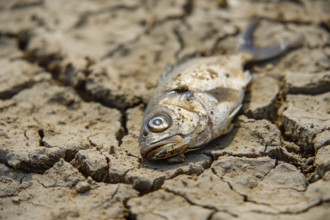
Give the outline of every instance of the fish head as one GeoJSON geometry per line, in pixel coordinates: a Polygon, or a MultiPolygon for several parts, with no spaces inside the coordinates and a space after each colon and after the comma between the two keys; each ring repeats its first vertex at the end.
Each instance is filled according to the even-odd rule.
{"type": "Polygon", "coordinates": [[[190,94],[187,101],[185,95],[179,94],[175,96],[168,96],[155,105],[150,108],[146,111],[141,130],[140,139],[141,154],[143,158],[150,160],[155,160],[168,158],[186,152],[188,148],[194,145],[194,141],[199,134],[199,131],[205,127],[205,123],[198,110],[193,106],[196,106],[196,102],[190,94]]]}

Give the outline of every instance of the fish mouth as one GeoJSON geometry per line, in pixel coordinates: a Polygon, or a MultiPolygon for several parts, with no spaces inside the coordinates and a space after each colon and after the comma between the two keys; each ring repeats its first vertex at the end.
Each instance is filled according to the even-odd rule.
{"type": "Polygon", "coordinates": [[[186,150],[187,146],[187,142],[183,136],[181,135],[176,135],[169,137],[156,142],[151,143],[150,146],[146,147],[141,150],[141,153],[142,157],[148,160],[156,160],[168,158],[184,152],[186,150]]]}

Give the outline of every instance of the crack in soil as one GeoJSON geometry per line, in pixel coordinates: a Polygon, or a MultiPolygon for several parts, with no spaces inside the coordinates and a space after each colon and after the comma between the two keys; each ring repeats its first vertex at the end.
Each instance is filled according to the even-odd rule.
{"type": "Polygon", "coordinates": [[[215,207],[207,205],[204,205],[198,204],[192,201],[184,195],[179,193],[166,188],[161,188],[165,191],[169,193],[173,194],[182,198],[188,203],[191,205],[196,206],[198,206],[206,209],[211,210],[214,212],[219,211],[224,212],[232,216],[233,217],[237,217],[239,216],[226,210],[220,210],[215,207]]]}
{"type": "Polygon", "coordinates": [[[44,143],[43,139],[45,136],[44,129],[40,128],[39,130],[38,128],[38,134],[40,139],[39,140],[39,146],[44,147],[45,147],[45,143],[44,143]]]}
{"type": "Polygon", "coordinates": [[[136,10],[140,7],[138,5],[128,6],[130,5],[126,5],[122,4],[124,5],[119,5],[111,6],[103,8],[97,10],[92,12],[88,12],[80,16],[79,20],[73,26],[73,28],[80,28],[84,26],[88,21],[90,17],[116,11],[117,12],[121,10],[123,11],[127,11],[131,12],[136,10]]]}
{"type": "Polygon", "coordinates": [[[214,211],[210,213],[210,214],[207,218],[206,220],[212,220],[215,214],[219,212],[217,211],[214,210],[214,211]]]}
{"type": "Polygon", "coordinates": [[[39,0],[41,1],[37,1],[17,2],[9,9],[14,10],[19,10],[33,7],[37,7],[42,6],[44,2],[42,1],[44,0],[39,0]]]}
{"type": "Polygon", "coordinates": [[[39,82],[35,82],[32,80],[29,81],[18,85],[16,85],[8,90],[0,92],[0,100],[8,100],[12,98],[16,95],[22,91],[26,89],[28,89],[35,85],[35,84],[39,82]]]}
{"type": "Polygon", "coordinates": [[[190,16],[192,13],[194,9],[194,1],[196,0],[186,0],[186,3],[183,5],[182,10],[183,8],[183,13],[181,14],[182,15],[168,16],[161,20],[154,20],[146,30],[144,34],[148,35],[149,34],[156,28],[154,27],[159,27],[163,25],[168,22],[175,21],[181,21],[183,25],[189,27],[189,26],[186,21],[186,18],[190,16]]]}
{"type": "Polygon", "coordinates": [[[139,34],[134,38],[133,39],[123,43],[118,44],[118,45],[108,52],[103,56],[100,59],[101,61],[106,59],[110,57],[112,57],[118,53],[125,53],[126,49],[126,45],[134,44],[135,43],[140,40],[140,38],[144,35],[143,31],[141,34],[139,34]]]}
{"type": "MultiPolygon", "coordinates": [[[[320,200],[313,202],[308,205],[303,209],[299,211],[294,212],[284,211],[280,211],[274,207],[270,204],[266,203],[262,203],[249,199],[248,195],[243,194],[239,192],[232,186],[230,182],[223,179],[223,177],[219,177],[213,168],[212,170],[211,168],[212,173],[220,178],[221,180],[222,181],[228,184],[229,188],[239,195],[243,197],[245,203],[246,202],[250,202],[259,205],[263,205],[271,208],[275,210],[278,213],[266,212],[262,211],[258,211],[252,210],[252,212],[255,212],[265,214],[275,215],[292,214],[292,215],[296,214],[300,214],[306,212],[311,209],[324,203],[330,202],[330,198],[329,201],[325,200],[325,201],[320,200]]],[[[280,189],[289,189],[294,190],[298,192],[304,192],[307,190],[299,190],[291,188],[277,188],[280,189]]],[[[275,169],[277,165],[277,163],[276,161],[275,167],[267,172],[264,176],[263,178],[264,178],[269,174],[271,170],[275,169]]]]}
{"type": "Polygon", "coordinates": [[[276,161],[280,161],[288,163],[293,165],[297,168],[301,170],[303,172],[305,164],[300,160],[304,159],[298,154],[294,154],[287,151],[286,148],[282,147],[275,147],[271,146],[272,150],[266,152],[269,146],[266,146],[264,153],[269,157],[276,160],[276,161]]]}
{"type": "Polygon", "coordinates": [[[178,28],[174,28],[173,31],[174,36],[175,34],[176,39],[178,42],[180,46],[180,48],[175,52],[175,56],[177,60],[178,58],[178,56],[180,53],[185,47],[185,43],[181,34],[178,28]]]}
{"type": "Polygon", "coordinates": [[[121,128],[117,131],[115,135],[118,142],[118,144],[119,148],[122,144],[122,141],[124,137],[128,134],[127,123],[127,111],[129,108],[123,111],[121,111],[121,116],[120,120],[121,124],[121,128]]]}
{"type": "MultiPolygon", "coordinates": [[[[115,134],[119,147],[122,146],[123,138],[128,134],[127,121],[127,110],[135,107],[143,103],[142,97],[137,97],[137,101],[132,104],[127,101],[125,95],[111,94],[111,91],[106,91],[102,94],[92,95],[86,88],[86,79],[81,80],[75,85],[73,85],[73,75],[76,71],[73,65],[69,64],[63,67],[63,58],[58,54],[52,54],[42,57],[37,57],[38,51],[31,51],[25,59],[32,63],[37,63],[38,66],[52,74],[52,79],[62,86],[68,85],[74,88],[79,97],[86,102],[97,102],[105,106],[119,110],[121,114],[120,119],[121,126],[115,134]],[[60,75],[62,71],[68,76],[67,80],[60,79],[60,75]],[[111,97],[111,101],[104,99],[104,95],[111,97]]],[[[151,189],[147,193],[154,192],[162,188],[164,182],[168,179],[172,179],[184,174],[195,174],[199,175],[210,169],[216,175],[211,166],[219,157],[226,155],[241,158],[257,158],[267,156],[276,160],[276,165],[278,160],[290,163],[302,171],[305,176],[311,175],[309,183],[317,181],[320,177],[315,177],[315,150],[311,149],[305,152],[300,148],[299,156],[307,161],[304,163],[294,156],[285,152],[286,148],[276,148],[273,152],[266,153],[268,146],[265,146],[264,154],[237,154],[225,152],[215,155],[204,154],[211,158],[210,163],[199,165],[203,167],[201,173],[197,173],[177,172],[168,178],[164,178],[159,182],[157,178],[153,181],[151,189]]],[[[117,53],[126,50],[125,45],[134,43],[138,41],[140,37],[151,32],[153,28],[168,22],[179,20],[184,25],[189,26],[186,21],[186,18],[191,15],[194,10],[194,0],[187,0],[183,7],[183,14],[176,16],[169,16],[161,20],[155,21],[146,31],[130,41],[119,45],[105,55],[101,60],[113,56],[117,53]]],[[[298,214],[306,212],[313,208],[329,202],[328,200],[320,200],[310,204],[302,210],[295,212],[280,212],[269,204],[265,203],[261,203],[249,199],[247,195],[237,192],[230,183],[220,178],[223,181],[228,184],[229,188],[242,197],[244,201],[266,206],[274,209],[278,212],[277,214],[259,211],[251,211],[255,212],[274,215],[289,214],[298,214]]],[[[92,16],[117,10],[136,11],[138,6],[117,5],[106,8],[81,16],[79,20],[74,26],[74,28],[79,28],[87,24],[89,17],[92,16]]],[[[279,110],[285,103],[287,92],[284,87],[286,82],[281,81],[283,87],[280,88],[280,92],[275,103],[276,117],[267,119],[276,125],[282,116],[279,110]]],[[[191,205],[199,206],[212,211],[207,219],[212,219],[217,212],[223,212],[235,217],[239,216],[225,210],[219,210],[212,206],[196,204],[184,195],[167,189],[163,189],[167,192],[171,193],[182,198],[191,205]]],[[[21,31],[18,35],[7,33],[6,36],[16,38],[18,48],[25,52],[31,38],[33,37],[30,31],[21,31]]],[[[31,87],[36,83],[31,81],[11,88],[11,90],[0,93],[0,99],[5,100],[11,98],[22,91],[31,87]]],[[[18,169],[43,174],[45,170],[51,168],[57,161],[47,168],[41,168],[27,162],[22,161],[18,169]]],[[[229,37],[236,37],[239,33],[238,29],[233,33],[217,38],[209,51],[200,51],[200,53],[211,54],[216,53],[217,48],[222,41],[229,37]]],[[[178,58],[179,54],[185,49],[186,43],[178,28],[173,28],[173,34],[181,47],[175,52],[175,57],[178,58]]],[[[128,172],[134,169],[138,169],[141,165],[141,160],[139,166],[127,170],[115,183],[119,184],[109,200],[113,200],[118,190],[121,183],[134,185],[125,179],[128,172]]],[[[261,17],[261,20],[285,24],[304,25],[308,25],[313,24],[310,22],[282,21],[261,17]]],[[[79,150],[65,149],[64,154],[64,161],[71,162],[75,157],[79,150]]],[[[29,3],[22,3],[14,5],[12,9],[18,9],[43,5],[42,1],[29,3]]],[[[123,202],[124,206],[127,211],[126,219],[136,219],[127,203],[132,197],[123,202]]],[[[39,138],[39,145],[45,148],[44,136],[45,138],[45,132],[41,127],[38,131],[39,138]]],[[[278,125],[283,139],[297,144],[292,138],[285,134],[283,125],[278,125]]],[[[93,179],[97,182],[110,183],[110,176],[93,179]]],[[[330,33],[330,27],[321,21],[319,27],[330,33]]],[[[104,155],[108,164],[104,171],[109,171],[110,159],[104,155]]],[[[91,175],[80,169],[76,169],[86,177],[91,175]]],[[[92,147],[97,146],[88,137],[87,139],[92,147]]],[[[322,87],[318,92],[328,91],[328,87],[322,87]]],[[[166,217],[154,212],[154,214],[162,218],[167,219],[166,217]]],[[[89,68],[88,65],[84,71],[88,74],[89,68]]],[[[29,202],[36,206],[49,207],[29,202]]],[[[23,135],[29,140],[25,130],[23,135]]],[[[24,177],[22,177],[19,182],[22,183],[24,177]]],[[[128,153],[128,156],[135,156],[128,153]]],[[[43,183],[39,183],[44,187],[43,183]]],[[[140,192],[140,196],[144,194],[140,192]]]]}
{"type": "MultiPolygon", "coordinates": [[[[115,135],[120,147],[121,146],[123,137],[128,134],[127,123],[127,115],[126,111],[131,108],[133,108],[143,103],[142,98],[137,96],[138,101],[130,105],[125,99],[124,95],[115,95],[111,98],[115,101],[114,102],[110,102],[101,98],[95,97],[85,88],[86,80],[81,80],[73,87],[77,94],[86,102],[92,101],[100,103],[104,106],[117,109],[121,112],[121,120],[120,118],[121,127],[115,135]],[[123,99],[124,106],[123,106],[117,102],[123,99]]],[[[58,82],[62,86],[66,86],[67,83],[64,82],[58,78],[59,74],[59,69],[62,64],[57,64],[57,68],[49,68],[49,64],[54,62],[54,60],[61,62],[62,58],[57,54],[51,54],[44,57],[38,57],[28,56],[26,59],[31,62],[37,62],[38,66],[47,71],[51,72],[54,80],[58,82]]],[[[16,37],[18,42],[18,47],[23,51],[25,51],[30,41],[31,36],[32,38],[31,32],[25,31],[18,35],[12,35],[12,37],[16,37]]],[[[75,70],[73,64],[68,64],[65,69],[66,74],[64,74],[68,76],[68,82],[70,86],[73,82],[73,77],[75,70]]],[[[19,89],[19,92],[25,89],[32,87],[35,83],[25,85],[22,89],[19,89]]],[[[142,34],[131,41],[128,43],[133,43],[137,41],[142,34]]],[[[41,133],[39,133],[41,138],[40,142],[40,146],[44,146],[41,133]]],[[[120,6],[118,6],[111,9],[118,8],[127,10],[127,8],[120,6]]],[[[9,99],[14,95],[18,93],[17,92],[10,96],[3,96],[9,99]]],[[[85,72],[89,72],[89,66],[86,66],[85,72]]],[[[111,91],[108,91],[108,95],[111,95],[111,91]]],[[[32,51],[30,54],[34,54],[32,51]]],[[[121,45],[118,46],[121,48],[121,45]]],[[[104,9],[107,11],[108,9],[104,9]]],[[[1,93],[0,98],[1,100],[1,93]]]]}
{"type": "MultiPolygon", "coordinates": [[[[220,178],[220,179],[228,185],[231,190],[237,194],[242,197],[244,202],[248,202],[259,205],[263,205],[271,208],[278,212],[280,211],[278,210],[267,203],[263,203],[259,202],[249,199],[248,195],[238,192],[232,185],[229,181],[227,181],[222,177],[218,176],[218,175],[214,169],[212,168],[211,170],[213,174],[220,178]]],[[[272,170],[276,168],[277,164],[277,162],[276,162],[274,167],[271,169],[266,173],[265,174],[262,179],[264,179],[271,171],[272,170]]],[[[275,214],[270,212],[265,212],[257,211],[264,214],[275,214]]]]}
{"type": "Polygon", "coordinates": [[[207,152],[203,153],[208,156],[212,157],[213,161],[216,161],[219,157],[226,156],[230,156],[240,158],[258,158],[266,156],[268,156],[267,154],[263,155],[264,154],[250,153],[235,153],[225,152],[217,153],[216,155],[212,155],[212,153],[207,152]]]}

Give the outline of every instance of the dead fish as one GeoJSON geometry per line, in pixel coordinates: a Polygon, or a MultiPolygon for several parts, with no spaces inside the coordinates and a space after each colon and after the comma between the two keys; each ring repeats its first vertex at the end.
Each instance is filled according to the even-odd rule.
{"type": "Polygon", "coordinates": [[[150,160],[155,160],[168,158],[199,149],[212,140],[231,131],[233,127],[232,121],[241,108],[246,88],[252,77],[250,72],[242,70],[245,64],[252,61],[258,61],[270,59],[285,53],[290,48],[296,45],[296,41],[284,41],[271,47],[261,48],[255,47],[253,43],[253,33],[259,22],[252,22],[241,36],[239,43],[239,53],[229,56],[218,56],[195,58],[177,65],[169,70],[163,73],[156,91],[156,95],[151,98],[145,111],[139,142],[141,149],[141,154],[143,158],[150,160]]]}

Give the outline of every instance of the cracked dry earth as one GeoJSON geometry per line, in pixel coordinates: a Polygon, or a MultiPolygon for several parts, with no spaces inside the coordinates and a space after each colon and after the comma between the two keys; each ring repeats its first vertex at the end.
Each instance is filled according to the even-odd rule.
{"type": "Polygon", "coordinates": [[[326,219],[330,214],[330,0],[223,1],[178,0],[174,1],[130,0],[92,1],[15,0],[0,2],[0,219],[248,219],[326,219]],[[263,63],[247,66],[255,75],[245,97],[244,107],[234,122],[235,126],[231,133],[212,142],[199,151],[187,154],[184,164],[161,161],[152,163],[142,160],[139,153],[138,138],[143,111],[163,69],[183,59],[198,56],[232,54],[241,32],[251,19],[258,19],[262,22],[256,32],[257,45],[265,45],[283,38],[304,37],[302,44],[282,57],[263,63]]]}

